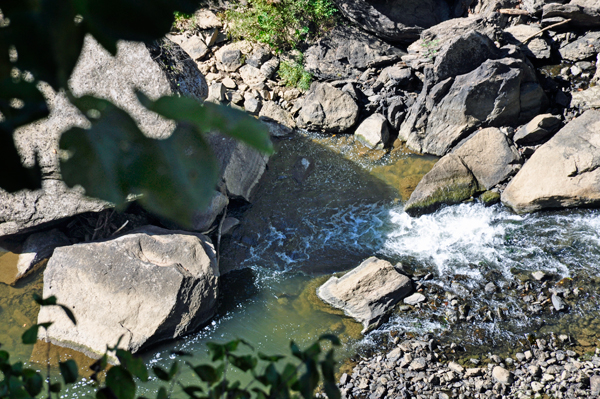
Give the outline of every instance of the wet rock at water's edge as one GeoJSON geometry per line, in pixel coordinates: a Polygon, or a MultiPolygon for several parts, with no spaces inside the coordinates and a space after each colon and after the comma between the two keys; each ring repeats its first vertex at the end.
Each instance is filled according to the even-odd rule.
{"type": "Polygon", "coordinates": [[[383,320],[387,312],[397,303],[409,294],[412,289],[411,279],[397,271],[391,263],[371,256],[357,267],[341,277],[332,277],[317,290],[317,295],[324,301],[335,307],[343,310],[347,314],[363,324],[363,333],[378,326],[383,320]]]}
{"type": "Polygon", "coordinates": [[[68,307],[77,319],[76,327],[58,307],[42,307],[38,317],[38,323],[53,321],[47,332],[40,332],[39,338],[57,345],[79,350],[93,357],[100,357],[105,351],[107,346],[114,346],[122,335],[119,347],[135,353],[155,343],[189,334],[213,317],[216,310],[219,273],[217,267],[214,249],[209,239],[200,234],[167,230],[148,225],[116,239],[99,242],[80,244],[56,249],[46,268],[44,275],[43,297],[56,296],[58,302],[68,307]]]}

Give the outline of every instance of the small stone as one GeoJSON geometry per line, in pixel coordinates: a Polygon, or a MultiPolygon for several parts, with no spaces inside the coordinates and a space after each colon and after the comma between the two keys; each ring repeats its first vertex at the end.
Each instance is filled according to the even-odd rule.
{"type": "Polygon", "coordinates": [[[409,368],[411,370],[417,371],[424,370],[427,366],[427,359],[423,357],[420,357],[415,359],[410,363],[409,368]]]}
{"type": "Polygon", "coordinates": [[[544,385],[541,383],[536,381],[532,381],[534,382],[531,382],[531,389],[535,392],[540,392],[544,389],[544,385]]]}
{"type": "Polygon", "coordinates": [[[222,80],[223,85],[228,89],[232,89],[232,90],[237,88],[237,85],[235,81],[229,77],[227,77],[222,80]]]}
{"type": "Polygon", "coordinates": [[[554,307],[556,311],[561,311],[565,309],[566,307],[563,300],[555,294],[552,294],[551,300],[554,307]]]}
{"type": "Polygon", "coordinates": [[[269,48],[266,46],[255,46],[254,50],[250,56],[246,59],[246,63],[257,68],[259,68],[267,61],[271,58],[271,54],[269,48]]]}
{"type": "Polygon", "coordinates": [[[594,375],[590,377],[590,384],[591,394],[592,396],[599,395],[600,395],[600,375],[594,375]]]}
{"type": "Polygon", "coordinates": [[[448,363],[448,369],[457,373],[461,374],[463,373],[465,369],[459,364],[451,361],[451,362],[448,363]]]}
{"type": "Polygon", "coordinates": [[[209,94],[206,100],[206,101],[218,103],[224,101],[225,99],[225,88],[223,84],[221,83],[214,83],[209,86],[209,94]]]}
{"type": "Polygon", "coordinates": [[[426,299],[425,295],[424,295],[420,293],[415,293],[403,299],[405,304],[414,306],[415,305],[424,302],[426,299]]]}
{"type": "Polygon", "coordinates": [[[272,78],[276,70],[278,69],[279,65],[279,59],[277,58],[271,58],[271,59],[264,63],[260,68],[261,73],[268,79],[272,78]]]}
{"type": "Polygon", "coordinates": [[[240,75],[245,84],[251,86],[255,86],[265,82],[267,78],[261,71],[261,70],[257,68],[250,65],[245,65],[239,69],[240,75]]]}
{"type": "Polygon", "coordinates": [[[523,362],[521,361],[525,360],[525,356],[524,354],[519,352],[518,354],[517,352],[515,356],[519,362],[523,362]]]}
{"type": "Polygon", "coordinates": [[[581,74],[582,72],[581,68],[576,65],[572,65],[574,66],[571,66],[570,71],[573,76],[577,76],[581,74]]]}
{"type": "Polygon", "coordinates": [[[464,376],[465,379],[481,376],[483,373],[483,369],[479,368],[468,368],[465,373],[464,376]]]}
{"type": "Polygon", "coordinates": [[[500,366],[497,366],[493,368],[492,372],[492,376],[494,380],[504,385],[510,385],[514,382],[514,378],[511,372],[500,366]]]}
{"type": "Polygon", "coordinates": [[[245,94],[244,99],[245,99],[244,103],[244,107],[247,112],[251,114],[257,115],[259,113],[262,106],[262,101],[256,97],[252,96],[246,96],[245,94]]]}
{"type": "Polygon", "coordinates": [[[542,271],[535,271],[537,272],[533,272],[532,275],[533,278],[538,281],[542,281],[546,276],[546,275],[547,274],[542,271]]]}
{"type": "Polygon", "coordinates": [[[395,348],[386,355],[386,358],[391,361],[395,361],[401,357],[402,356],[402,352],[401,348],[395,348]]]}
{"type": "Polygon", "coordinates": [[[535,365],[531,365],[527,367],[527,369],[528,373],[534,378],[539,378],[541,371],[539,367],[535,365]]]}
{"type": "Polygon", "coordinates": [[[484,287],[485,292],[489,294],[492,293],[496,292],[497,288],[495,284],[493,282],[489,282],[491,283],[486,284],[485,289],[484,287]]]}
{"type": "Polygon", "coordinates": [[[341,377],[340,378],[340,383],[339,381],[340,386],[344,386],[349,381],[349,377],[347,373],[343,373],[341,377]]]}
{"type": "Polygon", "coordinates": [[[234,92],[231,96],[231,102],[234,104],[238,105],[244,102],[244,97],[238,92],[234,92]]]}

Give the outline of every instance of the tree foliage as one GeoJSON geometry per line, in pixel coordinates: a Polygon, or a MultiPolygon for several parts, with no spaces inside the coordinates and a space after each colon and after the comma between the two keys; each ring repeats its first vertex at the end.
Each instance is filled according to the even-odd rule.
{"type": "MultiPolygon", "coordinates": [[[[290,345],[292,359],[279,355],[266,355],[260,352],[256,353],[251,344],[241,339],[234,340],[223,344],[215,343],[207,344],[212,363],[195,365],[190,361],[182,362],[182,358],[194,357],[188,352],[172,352],[177,357],[169,369],[152,366],[152,373],[155,378],[167,384],[157,390],[156,399],[172,398],[175,385],[179,385],[186,397],[193,399],[312,399],[320,383],[328,399],[340,399],[341,395],[336,383],[334,372],[335,368],[334,348],[323,352],[322,342],[327,341],[338,347],[340,342],[336,335],[325,334],[303,351],[292,341],[290,345]],[[177,380],[182,367],[189,367],[199,379],[197,385],[185,385],[177,380]],[[232,367],[251,376],[249,384],[242,386],[240,382],[227,379],[227,371],[232,367]],[[241,353],[240,346],[245,346],[252,353],[241,353]],[[285,365],[280,363],[286,359],[285,365]]],[[[96,399],[135,399],[138,385],[150,381],[151,374],[141,359],[120,348],[118,341],[115,346],[107,348],[105,355],[90,366],[93,372],[91,378],[94,382],[96,399]],[[108,352],[115,355],[120,364],[108,368],[108,352]]],[[[62,388],[61,382],[52,382],[48,373],[46,378],[38,371],[25,367],[21,362],[11,363],[9,352],[0,350],[0,369],[4,377],[0,382],[0,399],[26,399],[40,397],[45,390],[50,399],[53,392],[58,398],[62,388]]],[[[59,370],[65,386],[78,381],[78,365],[70,359],[59,363],[59,370]]],[[[23,344],[33,345],[37,339],[37,333],[40,328],[48,328],[52,323],[35,324],[22,335],[23,344]]],[[[76,325],[76,320],[68,308],[56,302],[55,296],[44,299],[36,295],[35,301],[42,306],[60,306],[76,325]]],[[[139,395],[136,399],[147,399],[139,395]]]]}
{"type": "Polygon", "coordinates": [[[63,135],[60,145],[70,157],[61,164],[64,181],[69,185],[82,184],[87,194],[121,205],[129,195],[139,196],[142,203],[152,211],[187,225],[193,212],[207,204],[214,189],[217,177],[216,161],[204,137],[205,132],[216,130],[242,140],[267,154],[273,150],[267,132],[257,121],[240,111],[218,106],[202,106],[194,101],[173,96],[162,98],[154,102],[142,97],[144,105],[161,115],[178,123],[176,131],[169,139],[160,141],[145,137],[128,113],[108,101],[90,96],[76,98],[69,90],[68,81],[81,53],[85,35],[90,34],[111,54],[116,55],[118,40],[132,40],[151,43],[162,38],[171,28],[175,12],[192,14],[199,5],[196,1],[186,0],[19,0],[3,0],[1,4],[0,31],[0,145],[3,151],[0,163],[2,170],[12,172],[0,174],[0,188],[10,192],[41,187],[41,173],[39,164],[27,169],[22,164],[13,139],[15,129],[49,115],[48,104],[39,89],[39,82],[47,82],[55,91],[64,90],[69,99],[91,122],[91,129],[73,128],[63,135]]]}

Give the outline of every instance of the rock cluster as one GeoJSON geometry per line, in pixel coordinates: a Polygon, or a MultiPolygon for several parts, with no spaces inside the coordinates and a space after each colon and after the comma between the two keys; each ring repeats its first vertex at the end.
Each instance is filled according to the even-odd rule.
{"type": "MultiPolygon", "coordinates": [[[[354,368],[351,374],[342,374],[339,383],[343,398],[425,398],[429,399],[470,398],[527,398],[540,397],[544,394],[556,398],[595,398],[600,392],[600,349],[591,357],[583,358],[558,339],[537,339],[530,348],[505,359],[497,355],[490,355],[482,361],[478,359],[459,359],[455,349],[460,348],[455,344],[439,344],[431,335],[402,340],[397,336],[392,350],[360,361],[354,368]]],[[[560,336],[566,341],[568,336],[560,336]]]]}

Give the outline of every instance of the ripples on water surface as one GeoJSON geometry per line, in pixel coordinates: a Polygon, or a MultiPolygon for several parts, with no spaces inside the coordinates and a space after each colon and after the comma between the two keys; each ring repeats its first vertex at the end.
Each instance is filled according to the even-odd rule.
{"type": "MultiPolygon", "coordinates": [[[[205,343],[211,340],[223,341],[239,337],[254,343],[259,350],[268,353],[284,353],[291,339],[306,345],[324,332],[339,333],[345,343],[340,352],[341,357],[351,356],[355,351],[369,350],[386,341],[391,332],[435,332],[441,336],[451,336],[467,345],[477,345],[484,350],[514,346],[517,339],[532,331],[578,334],[587,329],[589,341],[597,340],[595,323],[600,306],[596,295],[600,268],[600,213],[593,210],[547,212],[524,216],[514,215],[500,206],[487,207],[474,203],[445,208],[431,215],[412,218],[403,212],[400,200],[406,199],[404,180],[417,181],[433,164],[432,159],[408,155],[398,157],[399,171],[389,166],[362,167],[308,140],[294,140],[281,143],[252,205],[243,213],[243,225],[223,240],[222,267],[233,271],[223,278],[222,301],[218,315],[212,324],[193,336],[158,347],[144,355],[148,363],[168,366],[171,361],[170,351],[174,349],[195,352],[195,362],[207,361],[205,343]],[[432,273],[434,278],[422,282],[426,294],[433,303],[414,310],[397,310],[381,329],[364,338],[360,334],[361,326],[320,301],[315,294],[316,288],[333,273],[351,269],[372,254],[403,265],[408,273],[419,276],[432,273]],[[517,288],[537,269],[555,275],[552,284],[562,277],[573,277],[573,286],[584,289],[567,314],[560,317],[550,311],[547,303],[542,314],[535,316],[529,314],[517,288]],[[472,321],[453,324],[451,300],[446,293],[455,294],[459,303],[470,305],[472,321]],[[500,288],[495,295],[485,294],[484,287],[490,280],[500,288]],[[311,164],[311,173],[299,176],[297,168],[307,162],[311,164]],[[394,176],[391,186],[372,176],[394,176]],[[487,313],[492,313],[492,319],[484,319],[487,313]]],[[[195,381],[187,371],[181,379],[195,381]]]]}

